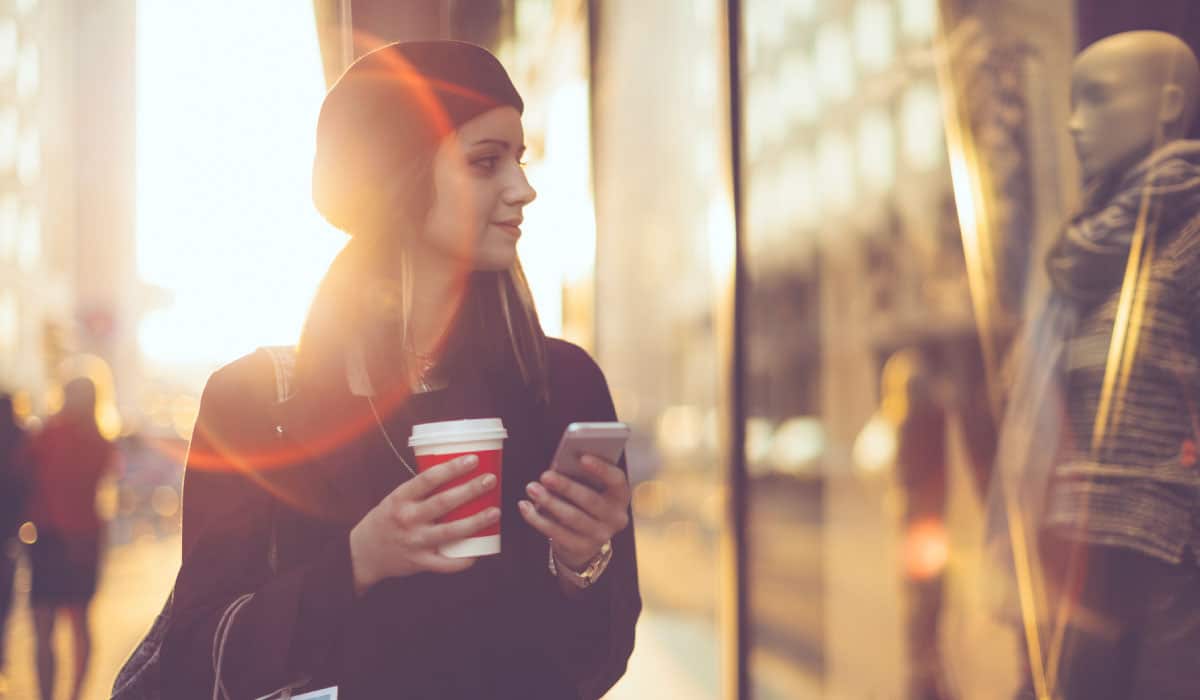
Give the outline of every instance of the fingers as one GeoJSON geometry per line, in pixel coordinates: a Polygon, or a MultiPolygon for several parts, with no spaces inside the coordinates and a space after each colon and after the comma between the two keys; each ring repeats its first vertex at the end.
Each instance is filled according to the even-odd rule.
{"type": "Polygon", "coordinates": [[[483,529],[493,525],[500,520],[500,510],[496,508],[488,508],[481,512],[468,517],[448,523],[434,525],[424,528],[417,534],[412,537],[412,545],[423,548],[433,548],[443,544],[457,541],[471,536],[483,529]]]}
{"type": "Polygon", "coordinates": [[[444,485],[472,471],[478,464],[478,457],[473,454],[462,456],[436,466],[422,472],[398,487],[392,492],[391,497],[401,501],[420,501],[444,485]]]}
{"type": "Polygon", "coordinates": [[[517,504],[524,519],[539,532],[559,545],[562,545],[574,550],[586,551],[600,545],[588,538],[566,528],[545,515],[537,511],[529,501],[522,500],[517,504]]]}
{"type": "Polygon", "coordinates": [[[579,460],[583,470],[604,486],[606,491],[613,490],[623,492],[628,490],[628,482],[625,472],[615,465],[592,455],[585,455],[579,460]]]}
{"type": "Polygon", "coordinates": [[[460,506],[488,492],[497,486],[498,480],[494,474],[487,473],[467,482],[432,495],[422,501],[409,505],[408,509],[402,508],[403,514],[398,517],[400,525],[410,527],[431,522],[460,506]]]}
{"type": "Polygon", "coordinates": [[[603,523],[569,502],[552,494],[540,484],[535,482],[527,485],[526,491],[541,514],[547,515],[558,524],[590,540],[601,542],[609,538],[603,523]]]}
{"type": "Polygon", "coordinates": [[[593,488],[577,481],[568,476],[552,471],[546,471],[540,477],[540,482],[552,492],[572,503],[597,519],[604,519],[604,514],[609,508],[607,499],[593,488]]]}

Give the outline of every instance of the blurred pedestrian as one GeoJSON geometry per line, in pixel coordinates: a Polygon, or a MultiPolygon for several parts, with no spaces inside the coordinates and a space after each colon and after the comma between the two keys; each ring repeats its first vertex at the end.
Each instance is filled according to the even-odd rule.
{"type": "Polygon", "coordinates": [[[28,490],[28,475],[23,454],[25,443],[25,434],[17,422],[12,399],[10,395],[0,395],[0,694],[7,684],[3,674],[6,658],[5,652],[6,626],[13,601],[13,586],[18,548],[16,540],[18,529],[23,520],[28,490]]]}
{"type": "Polygon", "coordinates": [[[29,514],[36,527],[36,540],[29,548],[32,577],[31,600],[37,644],[37,670],[42,700],[53,700],[56,659],[53,647],[53,630],[59,612],[67,614],[74,640],[74,679],[70,698],[80,698],[91,654],[91,637],[87,617],[89,604],[95,592],[103,537],[103,526],[95,508],[99,482],[114,464],[115,448],[101,433],[96,420],[96,390],[90,379],[76,378],[65,385],[63,410],[48,420],[44,428],[31,438],[30,452],[33,465],[33,488],[29,514]]]}
{"type": "Polygon", "coordinates": [[[570,421],[615,421],[613,404],[601,370],[580,347],[544,337],[516,254],[523,209],[536,197],[523,171],[522,101],[500,63],[483,48],[460,42],[434,41],[386,45],[355,62],[328,93],[319,115],[313,181],[315,205],[329,221],[352,236],[317,291],[295,358],[295,396],[276,406],[278,384],[285,373],[260,351],[214,373],[204,392],[186,467],[183,513],[183,560],[162,655],[164,698],[212,698],[215,674],[230,698],[258,698],[294,683],[308,689],[338,686],[340,698],[597,698],[624,673],[640,608],[630,514],[630,489],[623,463],[584,462],[597,489],[547,470],[561,434],[570,421]],[[418,473],[407,438],[416,423],[499,416],[506,430],[501,477],[476,475],[471,454],[418,473]],[[499,525],[503,543],[500,554],[459,560],[439,554],[438,547],[499,525]],[[436,519],[492,489],[501,490],[501,505],[446,524],[436,519]]]}

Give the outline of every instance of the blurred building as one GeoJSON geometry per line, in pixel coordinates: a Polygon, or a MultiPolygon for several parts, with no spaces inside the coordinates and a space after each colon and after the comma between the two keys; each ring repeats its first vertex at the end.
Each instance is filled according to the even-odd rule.
{"type": "Polygon", "coordinates": [[[73,284],[75,253],[69,222],[56,205],[71,161],[54,155],[68,150],[73,142],[67,126],[71,119],[65,96],[53,89],[55,76],[68,69],[53,51],[53,13],[41,2],[6,2],[0,15],[0,271],[0,380],[6,389],[27,395],[26,411],[44,411],[46,394],[58,361],[65,357],[73,328],[74,312],[73,284]]]}
{"type": "Polygon", "coordinates": [[[138,283],[134,242],[134,112],[135,0],[107,0],[82,4],[65,0],[14,0],[0,5],[0,190],[0,261],[10,288],[0,291],[0,371],[4,383],[33,397],[33,411],[46,411],[45,395],[63,369],[60,363],[78,352],[99,356],[112,368],[120,413],[137,416],[141,373],[137,344],[137,326],[143,312],[161,301],[161,293],[138,283]]]}

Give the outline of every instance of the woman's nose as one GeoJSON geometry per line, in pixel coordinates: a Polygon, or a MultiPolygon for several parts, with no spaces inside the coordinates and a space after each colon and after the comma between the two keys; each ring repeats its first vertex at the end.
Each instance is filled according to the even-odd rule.
{"type": "Polygon", "coordinates": [[[519,170],[515,180],[511,186],[507,189],[505,198],[507,204],[524,206],[530,203],[536,199],[537,193],[535,189],[531,186],[523,169],[519,170]]]}

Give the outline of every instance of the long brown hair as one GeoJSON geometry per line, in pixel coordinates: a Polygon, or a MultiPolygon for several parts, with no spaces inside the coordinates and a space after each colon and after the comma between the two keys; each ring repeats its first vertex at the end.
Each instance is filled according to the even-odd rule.
{"type": "MultiPolygon", "coordinates": [[[[412,256],[407,253],[432,203],[432,148],[414,156],[391,176],[400,178],[400,197],[392,199],[395,215],[377,213],[361,217],[359,221],[392,221],[391,226],[366,226],[350,233],[354,236],[336,257],[319,285],[302,331],[297,358],[297,388],[337,385],[345,382],[345,358],[350,342],[361,343],[373,378],[388,386],[408,377],[403,348],[408,348],[413,299],[412,256]]],[[[537,400],[549,401],[544,335],[520,261],[504,271],[470,272],[462,305],[439,353],[441,368],[451,375],[468,364],[516,372],[537,400]]],[[[384,184],[370,181],[364,187],[380,189],[384,184]]],[[[370,198],[383,203],[387,197],[370,198]]]]}

